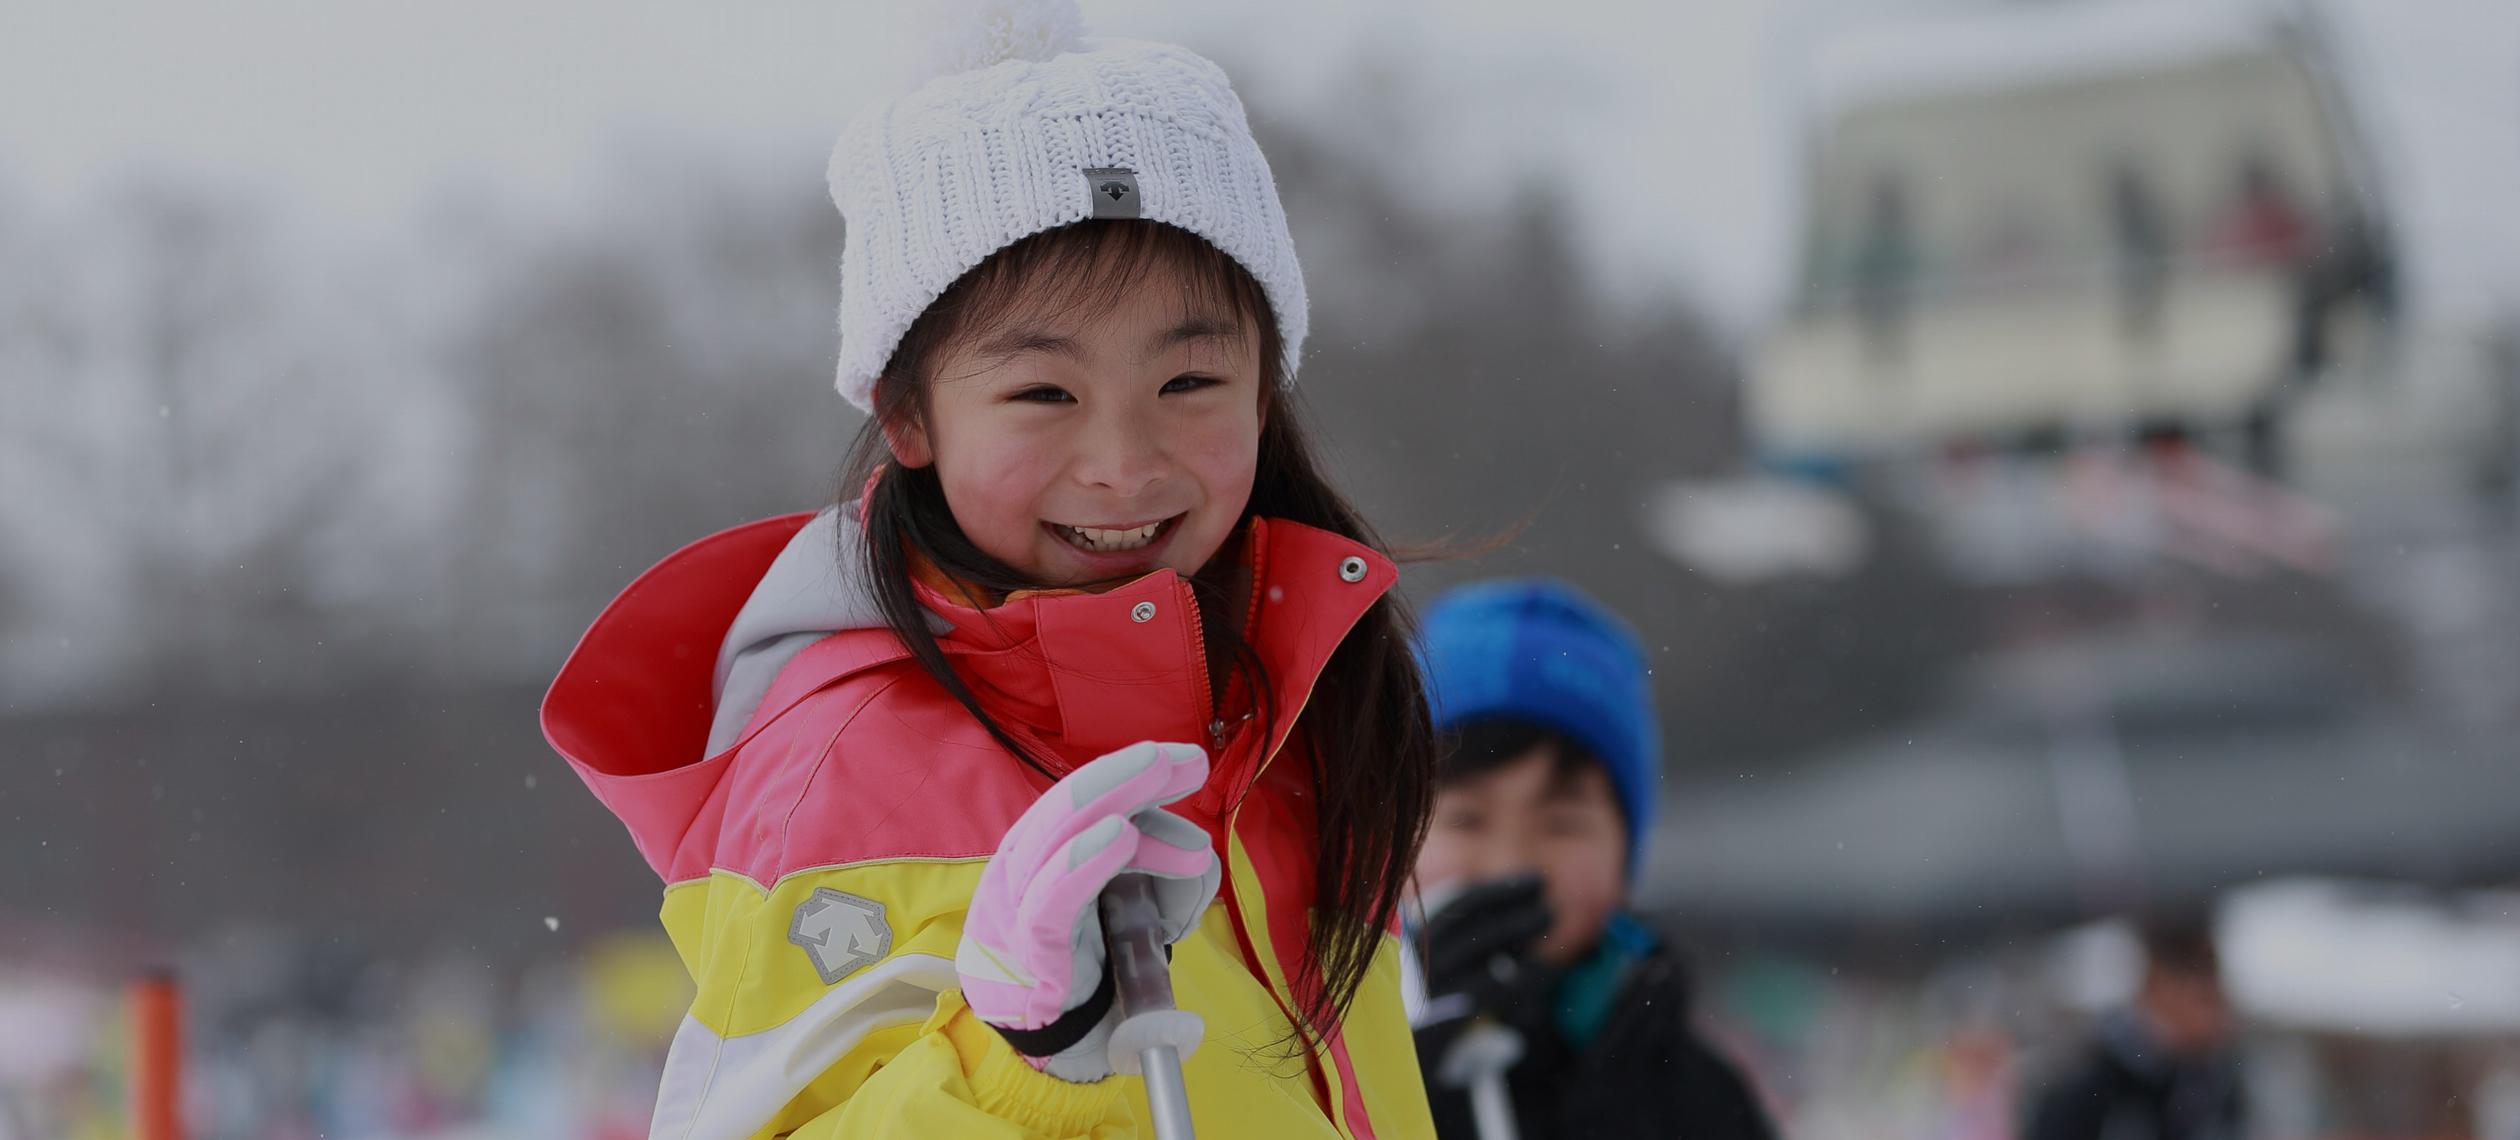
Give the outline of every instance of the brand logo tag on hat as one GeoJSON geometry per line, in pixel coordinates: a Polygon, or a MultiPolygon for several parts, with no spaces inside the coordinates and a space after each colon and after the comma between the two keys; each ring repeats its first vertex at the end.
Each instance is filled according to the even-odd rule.
{"type": "Polygon", "coordinates": [[[1092,205],[1091,219],[1135,219],[1140,217],[1140,197],[1135,171],[1126,168],[1086,168],[1083,172],[1089,186],[1092,205]]]}

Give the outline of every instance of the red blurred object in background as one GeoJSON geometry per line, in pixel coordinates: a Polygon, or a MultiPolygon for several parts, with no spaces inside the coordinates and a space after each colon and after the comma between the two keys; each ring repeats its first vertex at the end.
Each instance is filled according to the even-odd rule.
{"type": "Polygon", "coordinates": [[[180,986],[172,973],[160,972],[144,978],[132,987],[132,1116],[137,1140],[181,1140],[183,1134],[180,1121],[182,1030],[180,986]]]}

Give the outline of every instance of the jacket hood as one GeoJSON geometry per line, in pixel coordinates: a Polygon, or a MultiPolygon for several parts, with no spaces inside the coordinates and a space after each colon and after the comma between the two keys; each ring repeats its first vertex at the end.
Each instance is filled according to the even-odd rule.
{"type": "MultiPolygon", "coordinates": [[[[714,708],[704,755],[713,755],[734,744],[783,666],[805,647],[834,632],[886,626],[859,552],[864,538],[856,502],[821,510],[795,532],[764,572],[721,638],[713,680],[714,708]]],[[[931,614],[931,624],[943,633],[942,623],[931,614]]]]}
{"type": "MultiPolygon", "coordinates": [[[[706,761],[728,750],[758,707],[783,664],[830,632],[884,624],[857,560],[838,555],[858,538],[852,506],[760,520],[703,538],[678,550],[641,575],[601,612],[560,670],[543,703],[542,726],[549,742],[586,775],[601,799],[639,836],[677,834],[691,820],[647,817],[697,812],[698,797],[663,794],[662,783],[714,780],[706,761]]],[[[666,853],[642,850],[654,864],[666,853]]]]}

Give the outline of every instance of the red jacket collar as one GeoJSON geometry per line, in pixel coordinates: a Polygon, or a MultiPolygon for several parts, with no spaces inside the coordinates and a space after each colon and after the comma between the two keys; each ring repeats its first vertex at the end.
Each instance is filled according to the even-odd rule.
{"type": "MultiPolygon", "coordinates": [[[[1231,691],[1213,708],[1201,629],[1220,615],[1202,613],[1185,580],[1172,570],[1160,570],[1104,592],[1019,594],[986,610],[960,605],[923,586],[922,601],[954,627],[939,640],[991,714],[1022,722],[1074,762],[1144,739],[1179,740],[1214,747],[1218,727],[1232,728],[1259,707],[1249,692],[1231,691]]],[[[1268,677],[1267,703],[1276,732],[1261,755],[1272,752],[1307,700],[1331,653],[1360,618],[1396,581],[1396,567],[1371,548],[1333,533],[1283,520],[1253,519],[1242,544],[1251,579],[1248,614],[1226,616],[1240,626],[1268,677]]]]}

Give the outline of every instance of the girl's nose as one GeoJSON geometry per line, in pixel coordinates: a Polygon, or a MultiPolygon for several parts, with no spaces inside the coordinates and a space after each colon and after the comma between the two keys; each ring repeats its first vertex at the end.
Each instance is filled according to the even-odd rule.
{"type": "Polygon", "coordinates": [[[1154,424],[1144,417],[1117,410],[1098,418],[1079,441],[1080,452],[1075,469],[1077,477],[1084,483],[1120,498],[1132,498],[1145,492],[1162,479],[1168,467],[1162,441],[1154,424]]]}

